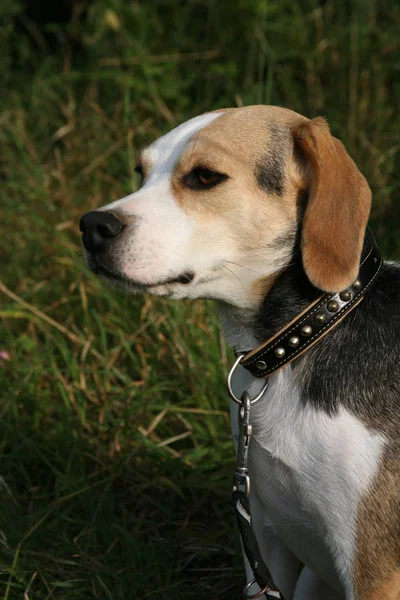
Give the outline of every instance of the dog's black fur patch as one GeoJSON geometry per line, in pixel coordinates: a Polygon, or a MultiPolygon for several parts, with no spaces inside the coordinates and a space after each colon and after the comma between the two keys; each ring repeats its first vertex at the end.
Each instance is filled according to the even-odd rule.
{"type": "Polygon", "coordinates": [[[255,176],[257,183],[262,189],[268,193],[280,196],[284,193],[284,165],[287,159],[288,139],[288,132],[283,128],[276,124],[271,124],[269,128],[271,135],[272,147],[264,157],[256,163],[255,172],[255,176]]]}
{"type": "Polygon", "coordinates": [[[273,155],[266,155],[263,159],[256,164],[255,173],[257,183],[262,189],[268,193],[275,194],[281,196],[284,190],[284,176],[282,162],[281,158],[275,154],[273,155]]]}

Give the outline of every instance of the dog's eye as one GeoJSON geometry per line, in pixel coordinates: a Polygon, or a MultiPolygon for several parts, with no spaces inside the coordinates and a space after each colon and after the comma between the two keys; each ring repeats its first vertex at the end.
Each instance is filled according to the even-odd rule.
{"type": "Polygon", "coordinates": [[[144,175],[143,174],[143,169],[142,165],[138,164],[137,164],[134,170],[139,176],[140,178],[139,186],[140,185],[142,184],[144,175]]]}
{"type": "Polygon", "coordinates": [[[213,171],[213,170],[201,167],[198,167],[193,169],[190,173],[185,176],[183,180],[184,185],[193,189],[209,189],[221,183],[227,179],[226,175],[213,171]]]}

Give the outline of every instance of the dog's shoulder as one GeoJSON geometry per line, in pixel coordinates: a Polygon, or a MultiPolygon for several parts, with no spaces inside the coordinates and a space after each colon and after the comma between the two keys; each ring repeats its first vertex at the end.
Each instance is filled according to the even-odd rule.
{"type": "Polygon", "coordinates": [[[298,362],[297,369],[303,384],[303,399],[330,413],[337,411],[340,406],[345,407],[367,424],[373,428],[398,437],[400,426],[400,265],[393,262],[385,262],[375,284],[357,308],[298,362]]]}

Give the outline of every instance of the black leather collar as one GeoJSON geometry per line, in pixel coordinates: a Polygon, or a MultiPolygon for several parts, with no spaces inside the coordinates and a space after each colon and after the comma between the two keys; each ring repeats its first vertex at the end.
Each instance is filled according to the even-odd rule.
{"type": "Polygon", "coordinates": [[[267,377],[290,362],[316,343],[359,304],[367,291],[373,284],[381,268],[383,262],[377,247],[374,245],[361,263],[357,280],[347,289],[339,293],[323,295],[310,305],[299,315],[271,338],[259,346],[244,355],[240,364],[256,377],[267,377]]]}

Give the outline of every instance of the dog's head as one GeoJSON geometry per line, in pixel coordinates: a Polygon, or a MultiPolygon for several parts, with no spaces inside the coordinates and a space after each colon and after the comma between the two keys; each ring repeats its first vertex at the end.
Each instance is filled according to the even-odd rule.
{"type": "Polygon", "coordinates": [[[370,208],[371,194],[367,183],[340,142],[331,135],[325,121],[320,118],[309,120],[289,110],[270,106],[254,106],[207,113],[185,122],[141,152],[138,168],[143,174],[142,186],[137,192],[84,216],[81,221],[86,258],[90,269],[129,291],[145,291],[174,298],[217,298],[239,307],[257,306],[277,276],[290,260],[297,232],[301,226],[301,250],[305,272],[312,283],[320,289],[331,292],[343,290],[356,279],[365,230],[370,208]]]}

